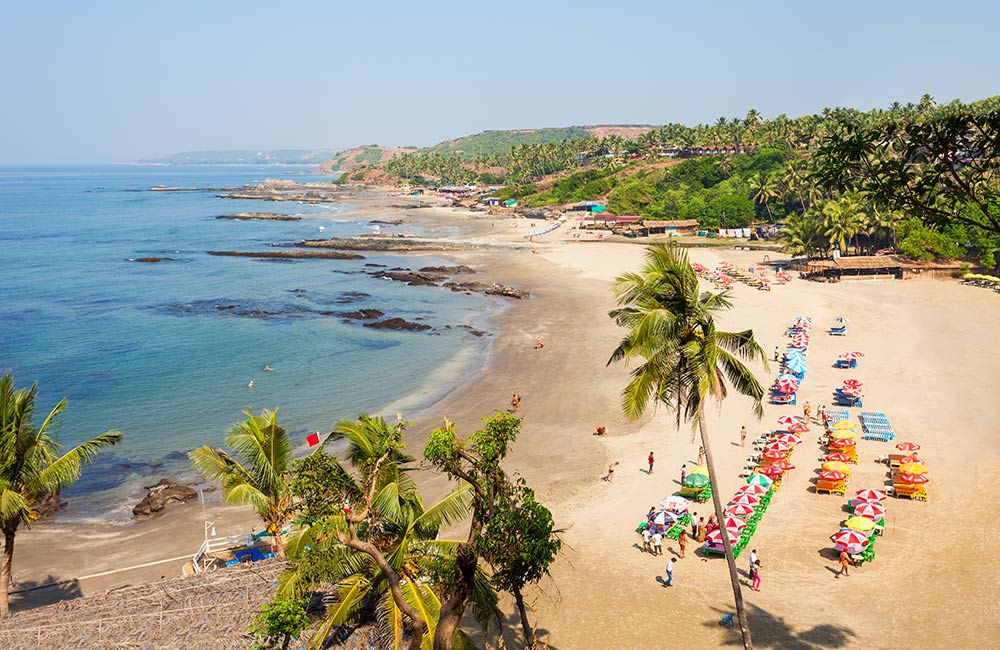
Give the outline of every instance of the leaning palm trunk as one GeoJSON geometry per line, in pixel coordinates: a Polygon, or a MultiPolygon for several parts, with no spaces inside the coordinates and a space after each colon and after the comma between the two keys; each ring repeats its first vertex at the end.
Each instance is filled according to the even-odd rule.
{"type": "Polygon", "coordinates": [[[4,530],[4,549],[2,561],[2,568],[0,568],[0,618],[6,618],[9,614],[9,591],[12,575],[12,565],[15,535],[13,530],[10,531],[4,530]]]}
{"type": "MultiPolygon", "coordinates": [[[[712,498],[715,514],[720,526],[724,549],[742,637],[744,650],[752,650],[752,643],[750,631],[747,620],[737,571],[732,546],[725,531],[723,510],[716,484],[712,490],[712,498]]],[[[701,437],[701,442],[705,452],[705,460],[709,475],[714,482],[716,475],[704,413],[699,413],[698,420],[698,426],[701,437]]]]}

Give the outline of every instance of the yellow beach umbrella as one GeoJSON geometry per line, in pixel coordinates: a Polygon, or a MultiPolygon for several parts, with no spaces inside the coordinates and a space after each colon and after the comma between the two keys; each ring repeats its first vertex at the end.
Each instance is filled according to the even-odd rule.
{"type": "Polygon", "coordinates": [[[832,425],[831,429],[835,431],[852,430],[852,431],[856,429],[856,425],[850,421],[844,420],[840,420],[832,425]]]}
{"type": "Polygon", "coordinates": [[[855,516],[846,520],[845,526],[854,530],[863,531],[867,531],[873,529],[875,526],[875,522],[865,517],[859,516],[855,516]]]}
{"type": "Polygon", "coordinates": [[[843,429],[837,431],[833,434],[839,439],[857,439],[858,435],[857,431],[853,429],[843,429]]]}
{"type": "Polygon", "coordinates": [[[848,475],[850,475],[850,468],[846,463],[838,461],[827,461],[822,464],[822,468],[825,470],[829,470],[838,471],[848,475]]]}
{"type": "Polygon", "coordinates": [[[920,475],[928,473],[928,469],[926,465],[922,463],[905,463],[899,467],[900,473],[907,474],[916,474],[920,475]]]}
{"type": "Polygon", "coordinates": [[[691,470],[690,475],[699,474],[706,476],[710,476],[707,467],[703,466],[696,466],[691,470]]]}

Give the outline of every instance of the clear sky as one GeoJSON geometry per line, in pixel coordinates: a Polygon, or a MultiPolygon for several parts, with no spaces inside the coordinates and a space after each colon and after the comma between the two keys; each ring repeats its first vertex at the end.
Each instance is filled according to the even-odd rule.
{"type": "Polygon", "coordinates": [[[939,101],[980,99],[1000,92],[1000,4],[993,2],[937,2],[881,0],[828,2],[592,1],[409,2],[372,0],[281,3],[252,1],[3,2],[0,32],[0,164],[128,161],[185,150],[346,147],[358,144],[423,145],[482,130],[611,123],[709,122],[757,108],[765,115],[814,113],[826,106],[868,108],[919,99],[927,91],[939,101]]]}

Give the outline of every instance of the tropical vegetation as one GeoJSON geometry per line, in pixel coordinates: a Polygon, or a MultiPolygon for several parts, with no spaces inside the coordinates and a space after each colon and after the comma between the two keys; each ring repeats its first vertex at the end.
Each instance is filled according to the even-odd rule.
{"type": "MultiPolygon", "coordinates": [[[[644,265],[639,271],[618,276],[615,282],[615,292],[619,306],[608,315],[627,331],[607,363],[639,361],[622,393],[622,408],[628,418],[639,418],[651,404],[662,403],[675,413],[677,426],[689,421],[700,435],[710,477],[716,477],[711,442],[706,419],[706,408],[711,401],[721,402],[729,395],[729,387],[752,400],[752,412],[759,418],[762,414],[763,388],[746,362],[759,362],[767,367],[766,355],[750,330],[730,332],[717,329],[716,316],[732,307],[729,292],[700,292],[698,278],[689,263],[686,253],[674,243],[647,247],[644,265]]],[[[749,650],[752,642],[730,540],[723,534],[724,549],[744,647],[749,650]]],[[[712,491],[713,506],[718,521],[725,521],[718,489],[712,491]]]]}
{"type": "Polygon", "coordinates": [[[11,585],[14,549],[16,534],[21,525],[29,526],[39,517],[35,507],[47,495],[56,494],[73,483],[80,477],[85,465],[94,461],[102,451],[120,441],[123,435],[117,431],[107,431],[65,451],[61,450],[56,435],[60,416],[66,411],[68,403],[65,398],[59,401],[38,424],[36,420],[37,381],[27,388],[15,389],[12,372],[7,372],[0,379],[0,528],[4,536],[4,549],[0,575],[0,617],[9,616],[9,590],[11,585]]]}

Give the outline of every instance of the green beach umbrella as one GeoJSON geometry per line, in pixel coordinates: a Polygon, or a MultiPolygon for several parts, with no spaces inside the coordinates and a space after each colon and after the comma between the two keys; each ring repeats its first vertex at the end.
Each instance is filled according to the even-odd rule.
{"type": "Polygon", "coordinates": [[[746,481],[750,484],[759,485],[766,488],[770,488],[774,480],[762,474],[754,474],[746,481]]]}
{"type": "Polygon", "coordinates": [[[692,474],[685,477],[683,484],[685,487],[698,488],[703,488],[709,485],[710,481],[709,477],[703,474],[692,474]]]}

